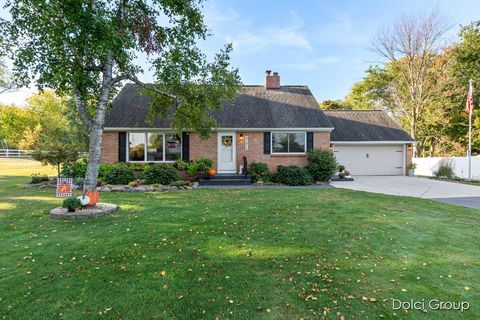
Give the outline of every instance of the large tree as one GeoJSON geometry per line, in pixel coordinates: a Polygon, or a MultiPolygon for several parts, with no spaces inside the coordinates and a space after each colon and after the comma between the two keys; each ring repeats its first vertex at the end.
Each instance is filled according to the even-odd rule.
{"type": "Polygon", "coordinates": [[[111,0],[19,0],[7,2],[6,6],[10,12],[12,19],[0,21],[1,41],[2,51],[14,61],[13,72],[17,81],[26,84],[33,79],[40,88],[49,87],[61,94],[73,94],[76,106],[89,130],[89,158],[84,189],[95,189],[99,165],[104,121],[107,108],[122,81],[130,80],[145,88],[145,92],[154,96],[151,115],[158,113],[164,116],[173,112],[173,123],[176,130],[189,129],[206,137],[215,123],[209,115],[209,111],[221,108],[221,99],[234,99],[240,82],[237,70],[229,67],[229,53],[232,46],[227,46],[216,55],[213,62],[207,62],[206,56],[196,47],[196,41],[207,38],[208,30],[203,21],[200,0],[111,0]],[[146,53],[155,75],[155,85],[143,84],[137,77],[144,70],[134,62],[138,52],[146,53]]]}
{"type": "MultiPolygon", "coordinates": [[[[405,15],[379,32],[373,44],[373,49],[378,55],[386,60],[386,65],[395,76],[390,83],[391,96],[395,99],[396,108],[408,122],[411,135],[414,139],[418,139],[418,122],[435,88],[435,78],[432,74],[436,61],[437,56],[441,53],[443,44],[442,40],[449,27],[448,23],[434,10],[428,14],[412,15],[405,15]]],[[[418,143],[415,154],[419,151],[418,143]]]]}

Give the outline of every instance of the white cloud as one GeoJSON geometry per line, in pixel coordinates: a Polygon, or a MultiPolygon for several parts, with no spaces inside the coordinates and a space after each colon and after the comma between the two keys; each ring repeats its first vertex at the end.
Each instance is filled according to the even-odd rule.
{"type": "Polygon", "coordinates": [[[227,37],[227,42],[232,42],[235,49],[239,51],[247,52],[256,51],[266,48],[289,48],[300,49],[306,51],[311,51],[312,49],[310,43],[305,35],[301,30],[304,24],[303,22],[294,11],[290,12],[291,19],[288,25],[278,26],[269,25],[254,31],[242,31],[237,36],[231,37],[227,37]]]}

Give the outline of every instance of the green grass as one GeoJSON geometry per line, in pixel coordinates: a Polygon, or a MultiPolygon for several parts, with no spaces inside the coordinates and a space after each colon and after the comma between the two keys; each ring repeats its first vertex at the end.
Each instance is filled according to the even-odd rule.
{"type": "Polygon", "coordinates": [[[347,319],[403,318],[408,319],[478,319],[480,312],[480,224],[479,211],[420,199],[379,195],[338,189],[296,189],[190,190],[143,194],[111,193],[101,195],[102,201],[119,204],[122,208],[113,215],[86,221],[59,221],[48,218],[48,210],[61,204],[52,190],[35,190],[22,188],[30,173],[24,168],[0,177],[0,319],[216,319],[320,319],[324,314],[327,319],[338,319],[342,314],[347,319]],[[454,311],[404,312],[391,310],[391,297],[403,300],[434,298],[445,301],[469,301],[470,309],[462,314],[454,311]]]}

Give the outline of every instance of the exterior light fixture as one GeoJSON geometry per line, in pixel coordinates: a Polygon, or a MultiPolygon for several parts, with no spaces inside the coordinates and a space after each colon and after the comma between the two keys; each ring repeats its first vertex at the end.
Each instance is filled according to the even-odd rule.
{"type": "Polygon", "coordinates": [[[239,138],[240,142],[243,142],[244,140],[243,133],[240,133],[239,138]]]}

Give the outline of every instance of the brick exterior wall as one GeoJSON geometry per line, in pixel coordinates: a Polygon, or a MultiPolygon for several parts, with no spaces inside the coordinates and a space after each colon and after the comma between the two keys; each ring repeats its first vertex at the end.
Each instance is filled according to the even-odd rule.
{"type": "MultiPolygon", "coordinates": [[[[263,132],[243,132],[244,141],[240,141],[240,131],[236,133],[237,152],[236,156],[237,164],[237,173],[243,162],[243,156],[246,156],[248,163],[255,162],[265,162],[274,173],[278,165],[285,165],[283,166],[294,165],[302,167],[307,165],[306,155],[272,155],[263,153],[263,132]],[[248,150],[245,150],[245,140],[248,136],[248,150]]],[[[214,160],[214,168],[217,169],[217,133],[214,131],[208,139],[202,140],[197,134],[190,134],[189,142],[190,146],[189,152],[190,160],[194,160],[200,157],[207,157],[214,160]]],[[[118,162],[118,132],[104,132],[101,154],[101,163],[113,163],[118,162]]],[[[314,132],[314,149],[321,149],[328,150],[330,146],[330,132],[314,132]]]]}
{"type": "Polygon", "coordinates": [[[408,175],[409,166],[410,166],[412,162],[413,152],[413,145],[411,144],[407,144],[406,147],[406,152],[405,157],[406,155],[406,162],[405,160],[406,166],[405,171],[405,175],[408,175]]]}
{"type": "MultiPolygon", "coordinates": [[[[277,166],[282,165],[286,166],[293,165],[303,167],[307,165],[306,155],[286,155],[264,154],[263,138],[265,133],[261,132],[243,132],[244,142],[240,141],[240,132],[237,132],[237,173],[243,162],[243,156],[246,156],[249,164],[253,162],[259,162],[266,163],[272,172],[276,171],[277,166]],[[248,150],[245,149],[245,144],[248,136],[248,150]]],[[[314,132],[314,149],[320,149],[329,150],[330,144],[330,132],[314,132]]]]}
{"type": "Polygon", "coordinates": [[[101,157],[101,163],[113,163],[118,162],[119,157],[118,156],[118,139],[119,135],[118,132],[103,132],[102,140],[101,157]]]}
{"type": "Polygon", "coordinates": [[[190,147],[189,148],[189,154],[190,160],[194,160],[200,157],[208,157],[214,161],[214,169],[217,169],[217,136],[216,132],[212,132],[209,138],[203,141],[198,135],[194,134],[190,134],[189,143],[190,147]]]}

